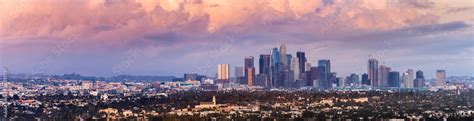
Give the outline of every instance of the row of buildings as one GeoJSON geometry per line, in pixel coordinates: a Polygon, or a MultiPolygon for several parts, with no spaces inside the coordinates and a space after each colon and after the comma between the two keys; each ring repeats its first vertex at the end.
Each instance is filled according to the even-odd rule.
{"type": "MultiPolygon", "coordinates": [[[[259,86],[271,88],[294,88],[309,87],[323,90],[338,87],[343,87],[364,86],[374,88],[386,88],[390,87],[413,88],[421,88],[425,86],[426,80],[421,70],[416,71],[416,76],[414,70],[409,69],[405,72],[392,71],[391,68],[386,65],[379,65],[378,60],[374,59],[368,59],[367,73],[365,73],[360,76],[354,73],[348,76],[342,77],[338,77],[336,72],[331,71],[331,62],[327,59],[318,60],[316,65],[312,66],[313,65],[306,60],[305,52],[300,51],[296,52],[296,57],[286,52],[286,45],[282,45],[278,48],[273,48],[269,54],[261,54],[258,60],[258,74],[254,63],[255,58],[251,56],[244,58],[244,66],[236,66],[234,70],[234,77],[230,77],[230,68],[229,64],[218,64],[217,77],[216,83],[220,83],[224,84],[229,83],[237,83],[250,86],[259,86]]],[[[446,70],[437,70],[437,81],[436,86],[443,86],[446,82],[446,70]]]]}

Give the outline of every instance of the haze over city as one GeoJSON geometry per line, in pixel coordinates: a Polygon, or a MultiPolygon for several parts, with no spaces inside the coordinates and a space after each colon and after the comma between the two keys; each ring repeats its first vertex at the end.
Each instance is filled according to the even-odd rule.
{"type": "Polygon", "coordinates": [[[212,76],[216,74],[216,64],[227,63],[232,67],[244,65],[243,58],[249,56],[258,58],[259,54],[270,54],[271,48],[286,44],[288,53],[294,55],[298,51],[306,52],[307,62],[314,63],[321,59],[331,59],[332,70],[340,75],[361,74],[367,72],[367,59],[372,58],[378,59],[379,64],[389,65],[393,70],[404,71],[408,69],[423,70],[427,78],[435,78],[436,70],[441,69],[446,70],[448,76],[474,76],[474,56],[473,25],[474,2],[467,0],[440,1],[418,0],[413,1],[397,0],[356,0],[274,1],[222,1],[206,0],[184,1],[149,0],[129,1],[111,1],[103,0],[83,1],[77,0],[56,2],[52,1],[22,1],[0,0],[0,7],[0,65],[8,67],[10,73],[34,73],[55,74],[76,73],[92,76],[111,76],[124,74],[137,75],[163,75],[180,76],[184,73],[198,73],[212,76]]]}

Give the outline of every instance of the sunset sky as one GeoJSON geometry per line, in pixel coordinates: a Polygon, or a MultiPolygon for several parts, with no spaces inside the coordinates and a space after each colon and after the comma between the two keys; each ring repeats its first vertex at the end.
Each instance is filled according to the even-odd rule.
{"type": "Polygon", "coordinates": [[[0,65],[8,67],[11,73],[27,73],[63,74],[74,72],[91,76],[110,76],[122,74],[145,75],[165,75],[180,76],[184,73],[198,73],[213,76],[217,70],[217,64],[226,63],[232,66],[244,64],[244,56],[254,56],[257,67],[259,54],[269,54],[271,49],[282,44],[287,44],[287,51],[295,56],[296,51],[304,51],[309,62],[313,64],[320,59],[331,59],[332,70],[340,76],[346,76],[352,73],[362,74],[367,72],[367,60],[373,57],[396,71],[404,72],[408,69],[422,70],[428,78],[433,78],[437,69],[445,69],[448,76],[474,76],[474,1],[470,0],[302,0],[135,0],[128,1],[112,0],[0,0],[0,65]]]}

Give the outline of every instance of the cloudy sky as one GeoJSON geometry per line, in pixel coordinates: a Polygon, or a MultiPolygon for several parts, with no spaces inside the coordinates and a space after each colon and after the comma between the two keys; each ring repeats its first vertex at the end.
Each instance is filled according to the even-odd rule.
{"type": "Polygon", "coordinates": [[[423,70],[428,78],[433,78],[437,69],[446,69],[448,76],[474,76],[474,1],[470,0],[309,0],[193,0],[74,0],[70,1],[56,0],[0,0],[0,65],[7,66],[12,73],[34,73],[61,74],[74,72],[92,76],[110,76],[122,74],[147,75],[169,75],[180,76],[184,73],[200,73],[208,75],[215,75],[218,63],[228,63],[232,66],[243,65],[245,56],[254,56],[257,60],[259,54],[268,54],[272,48],[282,44],[287,44],[287,51],[295,56],[296,51],[306,51],[308,61],[313,64],[320,59],[330,59],[334,71],[340,76],[346,76],[351,73],[361,74],[367,71],[367,58],[375,58],[396,71],[404,72],[408,69],[423,70]]]}

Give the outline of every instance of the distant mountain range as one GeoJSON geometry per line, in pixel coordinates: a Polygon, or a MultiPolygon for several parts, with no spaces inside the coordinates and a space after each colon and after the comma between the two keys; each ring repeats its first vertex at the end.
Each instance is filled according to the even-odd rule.
{"type": "MultiPolygon", "coordinates": [[[[57,79],[78,80],[89,80],[93,81],[97,80],[102,81],[115,81],[119,82],[124,81],[134,81],[143,82],[164,81],[171,81],[178,77],[172,76],[146,76],[126,75],[121,75],[109,77],[103,77],[85,76],[75,73],[70,73],[72,74],[56,75],[52,75],[36,74],[32,75],[26,74],[9,74],[8,77],[8,81],[27,80],[36,80],[57,79]]],[[[3,74],[0,79],[3,81],[3,74]]]]}

